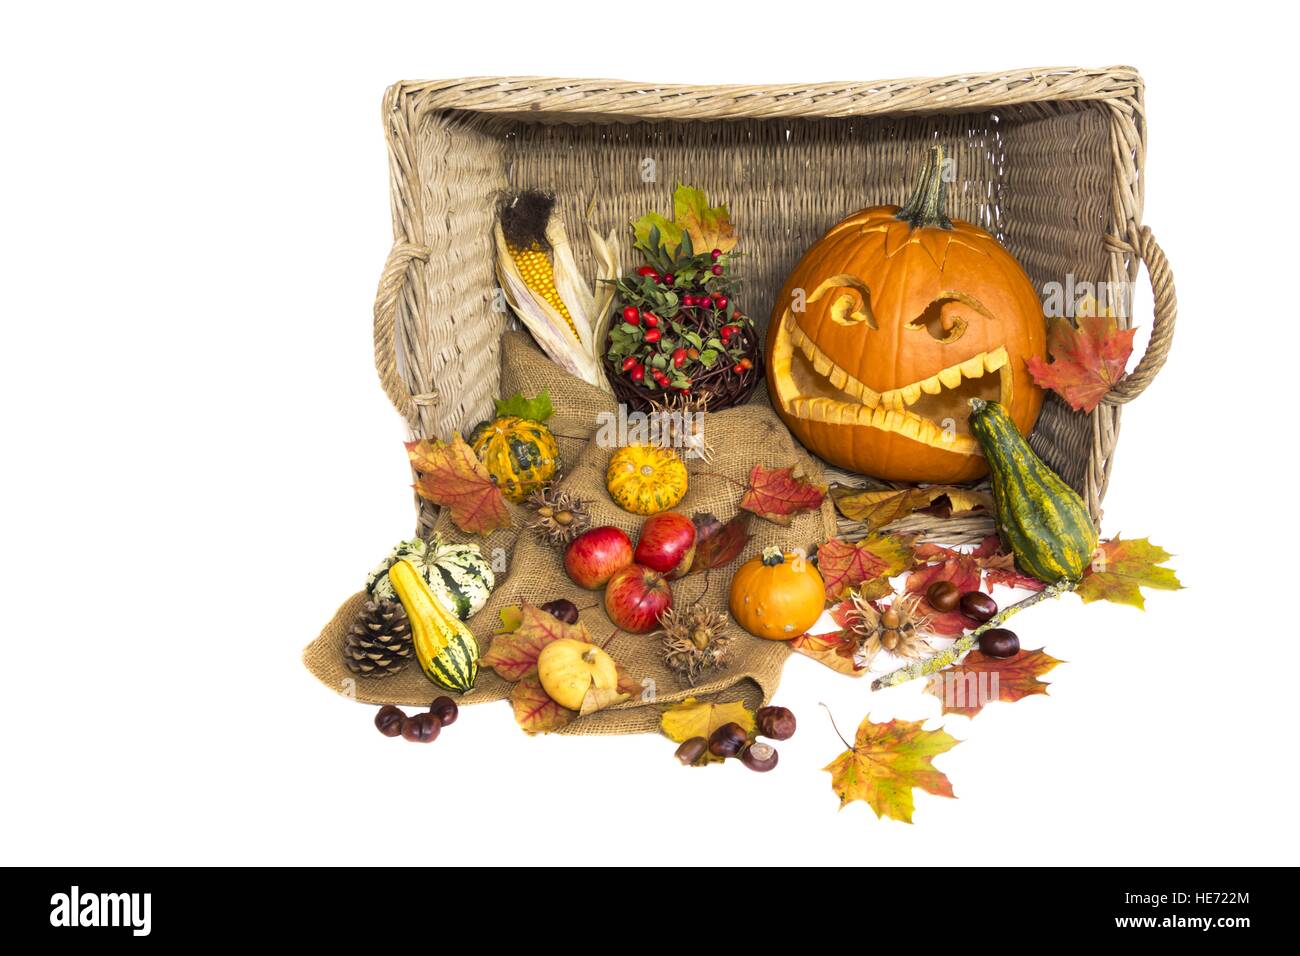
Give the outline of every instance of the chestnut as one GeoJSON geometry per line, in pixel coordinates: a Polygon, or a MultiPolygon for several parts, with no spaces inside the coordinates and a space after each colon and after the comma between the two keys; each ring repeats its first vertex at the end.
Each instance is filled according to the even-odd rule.
{"type": "Polygon", "coordinates": [[[727,758],[737,756],[745,746],[748,741],[748,732],[738,724],[734,722],[730,722],[717,728],[709,738],[708,749],[711,754],[718,757],[727,758]]]}
{"type": "Polygon", "coordinates": [[[980,634],[978,641],[979,650],[986,656],[994,658],[1008,658],[1013,657],[1020,651],[1020,644],[1017,636],[1013,631],[1003,628],[992,628],[980,634]]]}
{"type": "Polygon", "coordinates": [[[401,734],[405,740],[416,742],[431,742],[437,739],[441,729],[441,725],[436,716],[430,713],[421,713],[405,719],[401,726],[401,734]]]}
{"type": "Polygon", "coordinates": [[[768,744],[761,742],[756,742],[745,749],[740,758],[742,763],[751,770],[758,772],[766,772],[774,768],[777,764],[779,755],[775,748],[768,744]]]}
{"type": "Polygon", "coordinates": [[[951,612],[957,607],[961,596],[959,589],[951,580],[936,580],[930,584],[925,593],[925,598],[930,607],[941,613],[951,612]]]}
{"type": "Polygon", "coordinates": [[[443,728],[455,722],[458,716],[458,706],[454,700],[447,696],[440,696],[433,701],[428,712],[436,717],[443,728]]]}
{"type": "Polygon", "coordinates": [[[676,758],[685,766],[695,765],[704,755],[708,747],[708,741],[703,737],[696,736],[688,739],[679,745],[675,753],[676,758]]]}
{"type": "Polygon", "coordinates": [[[551,615],[566,624],[576,624],[579,617],[579,609],[573,602],[567,599],[556,599],[540,605],[539,609],[551,615]]]}
{"type": "Polygon", "coordinates": [[[971,620],[982,624],[993,618],[998,612],[998,606],[992,597],[980,591],[970,591],[962,595],[958,603],[959,608],[962,614],[971,620]]]}
{"type": "Polygon", "coordinates": [[[796,729],[796,718],[788,708],[777,706],[767,706],[759,709],[756,715],[757,729],[759,735],[775,740],[786,740],[793,736],[796,729]]]}
{"type": "Polygon", "coordinates": [[[386,705],[380,708],[374,719],[375,725],[380,732],[387,737],[396,737],[402,733],[402,724],[406,717],[403,711],[392,705],[386,705]]]}

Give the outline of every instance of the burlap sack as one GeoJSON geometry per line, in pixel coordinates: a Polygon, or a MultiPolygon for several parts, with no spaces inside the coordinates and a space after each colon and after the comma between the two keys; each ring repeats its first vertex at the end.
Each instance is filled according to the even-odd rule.
{"type": "MultiPolygon", "coordinates": [[[[580,590],[564,573],[559,551],[521,530],[531,515],[524,508],[512,506],[512,527],[482,539],[463,534],[441,515],[434,528],[448,541],[477,540],[489,557],[509,560],[486,607],[468,623],[486,652],[501,608],[526,600],[538,604],[565,596],[582,609],[580,619],[599,643],[611,637],[606,649],[645,690],[639,698],[572,722],[561,733],[612,734],[656,731],[662,705],[690,696],[742,699],[753,708],[772,698],[789,648],[785,643],[757,639],[730,623],[734,652],[730,665],[691,689],[662,665],[657,637],[617,633],[604,612],[601,593],[580,590]]],[[[559,438],[566,469],[560,486],[590,501],[593,525],[613,524],[635,536],[642,519],[621,510],[607,495],[603,479],[612,450],[591,439],[598,413],[617,408],[612,397],[564,373],[542,355],[522,333],[510,333],[503,347],[502,392],[531,395],[547,388],[558,412],[549,423],[559,438]]],[[[775,467],[798,464],[811,479],[820,480],[821,466],[801,448],[765,402],[707,415],[704,433],[714,452],[712,462],[688,459],[689,491],[676,510],[686,514],[708,512],[725,521],[736,514],[742,487],[754,463],[775,467]]],[[[356,678],[345,667],[339,650],[348,627],[366,599],[363,591],[349,598],[303,655],[308,669],[327,686],[363,702],[423,706],[440,693],[413,664],[395,676],[380,679],[356,678]]],[[[757,519],[751,525],[755,538],[733,565],[673,582],[674,603],[681,607],[698,600],[725,610],[731,574],[739,563],[769,545],[810,548],[834,534],[834,516],[829,501],[820,512],[797,516],[788,528],[757,519]]],[[[483,669],[474,690],[459,700],[466,705],[507,698],[512,686],[483,669]]]]}

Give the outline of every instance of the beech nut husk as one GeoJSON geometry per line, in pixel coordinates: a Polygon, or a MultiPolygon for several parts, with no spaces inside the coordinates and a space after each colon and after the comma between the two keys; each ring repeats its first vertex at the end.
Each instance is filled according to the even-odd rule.
{"type": "Polygon", "coordinates": [[[725,758],[737,756],[745,746],[748,741],[748,732],[737,723],[731,722],[718,727],[709,738],[708,746],[709,752],[715,756],[725,758]]]}
{"type": "Polygon", "coordinates": [[[741,757],[741,762],[750,769],[757,772],[766,772],[774,768],[777,764],[779,755],[775,748],[768,744],[761,742],[756,742],[746,748],[741,757]]]}
{"type": "Polygon", "coordinates": [[[678,760],[685,766],[695,765],[704,755],[708,748],[708,741],[703,737],[692,737],[680,744],[675,753],[678,760]]]}
{"type": "Polygon", "coordinates": [[[796,728],[796,718],[788,708],[777,706],[768,706],[759,709],[756,715],[757,730],[759,735],[773,740],[786,740],[794,735],[796,728]]]}

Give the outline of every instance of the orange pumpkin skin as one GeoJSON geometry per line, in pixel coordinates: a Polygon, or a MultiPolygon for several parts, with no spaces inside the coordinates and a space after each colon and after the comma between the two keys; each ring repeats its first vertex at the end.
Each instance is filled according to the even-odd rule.
{"type": "Polygon", "coordinates": [[[907,207],[885,206],[862,210],[832,228],[801,258],[776,302],[766,342],[767,376],[774,407],[795,436],[819,457],[847,469],[895,481],[948,483],[976,479],[988,471],[977,442],[967,429],[970,397],[999,401],[1023,435],[1032,430],[1045,396],[1029,375],[1025,359],[1046,354],[1046,328],[1040,299],[1023,269],[992,235],[978,227],[943,215],[942,151],[934,149],[918,184],[918,194],[907,207]]]}
{"type": "Polygon", "coordinates": [[[731,584],[729,605],[732,616],[744,629],[755,636],[771,640],[789,640],[801,636],[814,625],[823,612],[826,600],[823,580],[818,571],[805,556],[796,552],[784,553],[778,548],[771,547],[741,566],[734,575],[731,584]]]}

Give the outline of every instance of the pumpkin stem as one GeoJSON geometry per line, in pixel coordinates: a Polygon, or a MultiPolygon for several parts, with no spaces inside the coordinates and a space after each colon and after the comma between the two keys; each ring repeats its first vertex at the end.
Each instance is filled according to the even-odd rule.
{"type": "Polygon", "coordinates": [[[769,546],[763,549],[762,556],[762,563],[767,566],[774,566],[784,562],[784,554],[780,547],[773,546],[769,546]]]}
{"type": "Polygon", "coordinates": [[[918,175],[915,190],[910,200],[897,214],[897,219],[908,222],[912,229],[932,227],[952,229],[952,224],[945,212],[947,185],[944,180],[945,164],[945,151],[943,146],[936,144],[930,148],[926,161],[918,175]]]}

